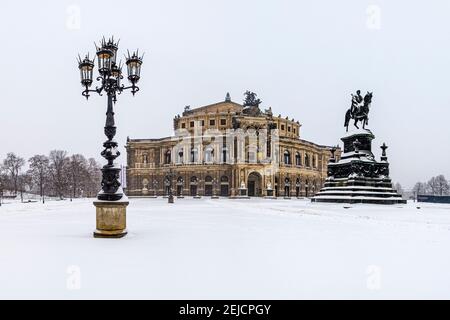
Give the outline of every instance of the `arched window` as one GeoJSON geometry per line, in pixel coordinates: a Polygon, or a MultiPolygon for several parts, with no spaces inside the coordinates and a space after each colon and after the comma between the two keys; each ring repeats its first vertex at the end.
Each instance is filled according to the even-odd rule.
{"type": "Polygon", "coordinates": [[[305,165],[306,167],[310,167],[310,158],[308,153],[306,153],[305,156],[305,165]]]}
{"type": "Polygon", "coordinates": [[[296,152],[295,157],[295,162],[296,166],[300,166],[302,165],[301,160],[301,156],[299,152],[296,152]]]}
{"type": "Polygon", "coordinates": [[[205,150],[204,157],[204,161],[207,163],[212,163],[214,158],[214,149],[210,146],[208,146],[205,150]]]}
{"type": "Polygon", "coordinates": [[[224,183],[228,183],[229,180],[227,176],[222,176],[221,178],[221,182],[224,183]]]}
{"type": "Polygon", "coordinates": [[[226,163],[228,160],[228,149],[225,145],[222,149],[222,159],[221,159],[223,163],[226,163]]]}
{"type": "Polygon", "coordinates": [[[196,176],[192,176],[190,179],[191,184],[199,182],[198,181],[198,180],[196,176]]]}
{"type": "Polygon", "coordinates": [[[171,162],[171,150],[167,150],[165,154],[165,164],[170,164],[171,162]]]}
{"type": "Polygon", "coordinates": [[[184,180],[182,176],[179,176],[177,179],[177,184],[183,184],[184,180]]]}
{"type": "Polygon", "coordinates": [[[205,183],[211,183],[213,179],[212,178],[211,176],[206,176],[205,179],[205,183]]]}
{"type": "Polygon", "coordinates": [[[183,163],[183,158],[184,154],[183,149],[179,149],[177,156],[178,154],[178,161],[176,162],[180,163],[183,163]]]}
{"type": "Polygon", "coordinates": [[[191,157],[190,159],[192,163],[196,163],[198,159],[198,149],[196,148],[192,148],[191,151],[191,157]]]}
{"type": "Polygon", "coordinates": [[[284,153],[284,163],[287,165],[291,164],[291,160],[290,153],[287,149],[284,153]]]}
{"type": "Polygon", "coordinates": [[[312,163],[313,168],[316,168],[317,166],[317,157],[318,156],[314,155],[313,154],[312,159],[313,165],[312,163]]]}
{"type": "Polygon", "coordinates": [[[285,178],[285,185],[290,185],[290,179],[289,178],[285,178]]]}

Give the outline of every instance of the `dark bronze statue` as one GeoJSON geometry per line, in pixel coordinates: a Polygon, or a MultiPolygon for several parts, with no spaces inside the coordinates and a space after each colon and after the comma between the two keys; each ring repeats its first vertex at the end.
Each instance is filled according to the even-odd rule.
{"type": "Polygon", "coordinates": [[[256,98],[257,94],[249,91],[246,91],[244,95],[245,95],[245,97],[243,105],[243,113],[246,115],[252,116],[256,117],[261,115],[261,110],[259,109],[259,105],[260,105],[262,101],[261,100],[256,98]]]}
{"type": "Polygon", "coordinates": [[[368,126],[368,116],[370,105],[372,101],[372,96],[373,96],[372,92],[367,92],[363,99],[360,93],[360,90],[357,90],[356,95],[352,94],[352,98],[351,107],[347,111],[345,116],[345,120],[344,127],[346,127],[346,131],[348,132],[348,128],[350,120],[354,118],[354,126],[359,129],[358,125],[358,121],[362,121],[362,128],[364,129],[367,124],[368,126]]]}
{"type": "Polygon", "coordinates": [[[246,107],[259,107],[262,101],[260,99],[256,99],[257,94],[249,91],[246,91],[244,95],[245,95],[245,98],[243,106],[246,107]]]}

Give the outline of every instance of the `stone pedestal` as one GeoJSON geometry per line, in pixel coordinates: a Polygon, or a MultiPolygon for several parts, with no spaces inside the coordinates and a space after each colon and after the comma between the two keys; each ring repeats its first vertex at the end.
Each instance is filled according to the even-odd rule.
{"type": "Polygon", "coordinates": [[[248,196],[247,195],[247,189],[245,188],[240,188],[239,191],[239,196],[244,197],[248,196]]]}
{"type": "Polygon", "coordinates": [[[382,157],[381,161],[376,161],[372,152],[372,141],[375,137],[371,131],[367,129],[358,129],[348,133],[341,139],[344,143],[344,152],[338,162],[333,157],[328,164],[328,176],[324,186],[310,201],[315,202],[363,203],[382,204],[399,204],[406,203],[393,187],[389,174],[389,166],[386,155],[382,157]]]}
{"type": "Polygon", "coordinates": [[[96,208],[96,229],[93,234],[95,238],[119,238],[123,237],[127,234],[126,227],[126,208],[129,203],[127,198],[116,201],[104,201],[98,200],[94,201],[94,205],[96,208]]]}

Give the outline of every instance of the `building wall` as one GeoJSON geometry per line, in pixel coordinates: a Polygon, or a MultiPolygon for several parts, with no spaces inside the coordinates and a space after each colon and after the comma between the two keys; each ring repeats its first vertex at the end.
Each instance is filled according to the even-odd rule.
{"type": "MultiPolygon", "coordinates": [[[[213,189],[217,194],[227,189],[227,196],[237,196],[242,183],[248,190],[252,184],[261,196],[267,195],[267,190],[269,186],[281,196],[311,196],[321,188],[327,176],[327,165],[330,155],[330,147],[322,146],[300,139],[300,123],[293,119],[274,117],[268,112],[256,115],[246,115],[242,113],[242,106],[233,102],[223,102],[192,110],[187,110],[180,116],[174,117],[174,129],[187,131],[192,136],[180,143],[181,139],[177,137],[170,137],[158,139],[129,139],[126,146],[128,166],[127,171],[127,194],[131,196],[162,195],[167,194],[168,174],[172,172],[172,189],[175,194],[182,191],[184,195],[189,195],[194,191],[201,196],[213,189]],[[247,140],[242,140],[235,149],[233,145],[224,144],[228,136],[227,131],[236,127],[237,122],[239,128],[252,129],[256,131],[277,129],[277,144],[262,142],[262,149],[252,152],[248,147],[247,140]],[[223,139],[215,137],[213,141],[204,138],[208,131],[213,129],[223,134],[223,139]],[[227,161],[223,163],[223,146],[227,147],[227,161]],[[245,156],[240,162],[235,151],[242,152],[245,156]],[[193,145],[196,139],[205,141],[193,145]],[[274,156],[277,160],[278,164],[274,165],[274,156]],[[261,157],[261,154],[269,157],[261,157]]],[[[335,154],[340,156],[340,149],[335,154]]]]}

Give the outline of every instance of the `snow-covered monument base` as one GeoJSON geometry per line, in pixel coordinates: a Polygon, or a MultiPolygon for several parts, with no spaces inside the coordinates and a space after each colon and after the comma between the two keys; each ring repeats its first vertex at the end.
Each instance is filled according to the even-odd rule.
{"type": "Polygon", "coordinates": [[[344,143],[344,152],[338,162],[334,156],[334,150],[332,150],[333,155],[328,165],[328,176],[324,186],[311,201],[316,202],[368,203],[383,204],[391,204],[406,203],[392,186],[392,182],[389,176],[389,165],[386,154],[387,145],[380,146],[383,150],[380,162],[376,161],[372,152],[371,145],[374,136],[370,130],[366,129],[357,129],[348,133],[341,139],[344,143]]]}

